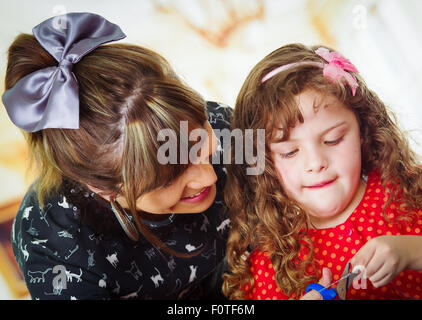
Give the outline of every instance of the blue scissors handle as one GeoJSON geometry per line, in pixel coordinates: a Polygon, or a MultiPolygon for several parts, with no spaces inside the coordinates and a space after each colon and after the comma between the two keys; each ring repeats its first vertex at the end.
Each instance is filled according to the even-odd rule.
{"type": "Polygon", "coordinates": [[[332,288],[328,289],[320,284],[318,283],[312,283],[308,285],[306,289],[306,293],[307,293],[311,290],[315,290],[319,293],[320,293],[323,298],[323,300],[332,300],[337,296],[337,292],[336,290],[332,288]]]}

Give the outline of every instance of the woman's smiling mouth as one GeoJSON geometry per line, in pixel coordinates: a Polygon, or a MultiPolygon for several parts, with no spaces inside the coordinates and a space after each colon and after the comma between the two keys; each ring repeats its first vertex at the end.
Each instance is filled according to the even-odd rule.
{"type": "Polygon", "coordinates": [[[188,197],[184,197],[180,199],[180,201],[190,203],[196,203],[202,201],[208,194],[211,189],[211,185],[207,187],[203,188],[200,192],[188,197]]]}

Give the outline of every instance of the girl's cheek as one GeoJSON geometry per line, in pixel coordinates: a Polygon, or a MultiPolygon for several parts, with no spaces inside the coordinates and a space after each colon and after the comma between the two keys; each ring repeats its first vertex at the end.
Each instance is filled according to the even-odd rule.
{"type": "Polygon", "coordinates": [[[276,167],[280,182],[285,185],[287,185],[290,183],[291,179],[290,174],[291,176],[293,169],[288,167],[285,163],[281,163],[279,162],[276,166],[276,167]]]}
{"type": "Polygon", "coordinates": [[[298,172],[300,165],[299,166],[300,161],[299,157],[295,157],[294,159],[283,159],[280,157],[278,162],[278,166],[280,170],[284,174],[288,173],[292,174],[292,172],[298,173],[298,172]]]}

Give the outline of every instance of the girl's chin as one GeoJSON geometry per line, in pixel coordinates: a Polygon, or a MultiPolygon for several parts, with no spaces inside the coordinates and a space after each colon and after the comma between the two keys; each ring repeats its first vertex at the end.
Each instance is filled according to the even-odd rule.
{"type": "Polygon", "coordinates": [[[322,198],[319,202],[312,206],[308,205],[306,209],[310,214],[312,216],[323,218],[329,218],[334,217],[340,213],[345,209],[344,203],[339,202],[329,203],[321,203],[323,202],[322,198]]]}
{"type": "Polygon", "coordinates": [[[334,227],[345,222],[349,216],[345,216],[341,211],[329,211],[327,212],[321,212],[310,214],[310,219],[313,225],[318,228],[329,228],[334,227]]]}
{"type": "Polygon", "coordinates": [[[334,219],[339,216],[339,214],[342,212],[336,208],[319,208],[317,209],[307,211],[311,217],[311,218],[315,218],[317,220],[327,220],[334,219]]]}

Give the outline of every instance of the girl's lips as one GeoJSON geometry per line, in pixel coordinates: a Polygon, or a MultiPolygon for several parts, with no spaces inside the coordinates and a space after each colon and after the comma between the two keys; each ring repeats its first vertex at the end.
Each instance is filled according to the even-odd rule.
{"type": "Polygon", "coordinates": [[[204,188],[198,195],[191,197],[181,198],[180,201],[188,203],[196,203],[202,201],[208,194],[211,189],[211,186],[204,188]]]}
{"type": "Polygon", "coordinates": [[[314,189],[322,188],[330,185],[335,181],[336,181],[337,178],[334,179],[325,181],[323,181],[321,182],[311,186],[305,186],[305,188],[314,189]]]}

